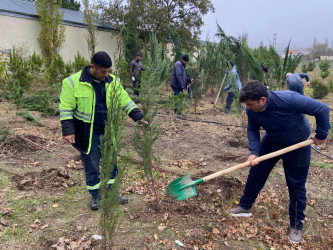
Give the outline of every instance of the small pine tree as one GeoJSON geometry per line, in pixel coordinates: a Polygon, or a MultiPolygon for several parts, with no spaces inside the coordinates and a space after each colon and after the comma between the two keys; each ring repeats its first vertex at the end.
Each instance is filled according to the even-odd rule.
{"type": "Polygon", "coordinates": [[[99,210],[100,212],[100,220],[101,232],[103,239],[103,249],[111,249],[112,245],[112,238],[116,228],[120,214],[119,208],[118,193],[124,171],[119,165],[117,177],[112,185],[112,189],[110,189],[109,179],[117,163],[117,159],[121,146],[123,127],[122,125],[124,116],[119,101],[119,95],[122,88],[121,84],[114,84],[110,86],[112,88],[110,100],[110,105],[108,108],[108,113],[107,124],[105,128],[105,132],[101,140],[101,153],[102,159],[100,171],[100,179],[101,183],[100,190],[101,202],[99,210]]]}
{"type": "Polygon", "coordinates": [[[328,60],[324,60],[319,63],[319,67],[321,72],[320,73],[321,77],[324,79],[328,77],[330,73],[330,69],[331,65],[329,61],[328,60]]]}
{"type": "Polygon", "coordinates": [[[84,57],[80,55],[79,51],[78,51],[76,56],[74,56],[74,61],[72,65],[74,73],[75,72],[77,72],[81,70],[86,66],[89,65],[89,61],[84,58],[84,57]]]}
{"type": "Polygon", "coordinates": [[[155,117],[160,106],[156,104],[156,100],[159,99],[164,87],[168,73],[169,65],[168,59],[162,46],[159,44],[155,35],[153,35],[150,40],[149,48],[149,52],[147,60],[148,64],[147,70],[142,78],[141,89],[139,98],[141,102],[143,114],[145,119],[150,124],[141,126],[136,126],[133,139],[134,145],[142,160],[142,164],[144,168],[144,173],[149,182],[152,186],[152,190],[155,196],[157,206],[159,203],[153,176],[153,161],[158,159],[154,156],[153,145],[158,138],[161,131],[161,123],[154,120],[155,117]]]}

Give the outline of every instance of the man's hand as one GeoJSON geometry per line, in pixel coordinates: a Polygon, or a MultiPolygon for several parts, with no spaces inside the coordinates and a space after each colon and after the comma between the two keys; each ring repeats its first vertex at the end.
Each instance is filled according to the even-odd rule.
{"type": "Polygon", "coordinates": [[[255,159],[259,157],[255,155],[250,155],[248,159],[249,163],[250,161],[250,166],[254,166],[258,164],[258,162],[254,162],[255,159]]]}
{"type": "Polygon", "coordinates": [[[315,145],[321,145],[325,143],[326,141],[326,139],[324,140],[317,139],[316,137],[311,137],[311,138],[314,142],[315,145]]]}
{"type": "Polygon", "coordinates": [[[71,135],[63,136],[63,137],[67,142],[72,144],[75,143],[75,134],[73,134],[71,135]]]}
{"type": "Polygon", "coordinates": [[[311,83],[309,82],[311,81],[307,82],[307,86],[309,87],[311,83]]]}
{"type": "Polygon", "coordinates": [[[192,84],[194,81],[194,79],[191,79],[192,84]]]}
{"type": "Polygon", "coordinates": [[[142,119],[139,121],[141,124],[145,124],[148,125],[149,124],[147,120],[146,122],[144,119],[142,119]]]}

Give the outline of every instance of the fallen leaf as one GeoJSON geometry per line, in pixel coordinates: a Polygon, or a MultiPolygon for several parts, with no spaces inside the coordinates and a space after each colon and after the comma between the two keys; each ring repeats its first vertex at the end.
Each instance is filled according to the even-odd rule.
{"type": "Polygon", "coordinates": [[[307,205],[314,206],[315,202],[316,204],[315,200],[311,200],[307,203],[309,204],[307,205]]]}
{"type": "Polygon", "coordinates": [[[212,231],[213,234],[219,234],[221,232],[216,228],[215,227],[212,231]]]}
{"type": "Polygon", "coordinates": [[[156,234],[154,234],[154,238],[157,242],[158,238],[158,235],[156,234]]]}
{"type": "Polygon", "coordinates": [[[60,207],[59,206],[59,204],[56,203],[51,206],[54,208],[60,207]]]}

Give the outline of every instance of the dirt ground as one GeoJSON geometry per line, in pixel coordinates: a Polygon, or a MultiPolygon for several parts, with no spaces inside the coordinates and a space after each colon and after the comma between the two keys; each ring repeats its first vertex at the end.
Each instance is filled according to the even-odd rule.
{"type": "MultiPolygon", "coordinates": [[[[121,207],[122,215],[113,240],[113,249],[310,249],[333,249],[333,189],[331,183],[333,176],[333,161],[313,151],[311,165],[307,183],[308,206],[307,207],[303,243],[297,246],[290,243],[287,238],[289,222],[288,213],[288,195],[281,161],[273,170],[253,209],[253,217],[245,219],[234,218],[227,215],[226,210],[236,205],[242,193],[247,178],[248,168],[242,169],[197,186],[197,196],[181,201],[174,201],[165,194],[166,187],[173,180],[188,173],[195,179],[246,161],[249,154],[245,127],[246,119],[244,114],[231,113],[226,115],[221,112],[223,104],[219,103],[217,108],[212,107],[215,96],[204,96],[198,106],[197,113],[194,113],[193,102],[187,104],[185,117],[177,117],[169,110],[160,110],[157,119],[163,122],[161,135],[155,144],[154,149],[161,162],[155,164],[158,175],[156,183],[161,205],[158,210],[150,187],[140,173],[142,169],[138,155],[132,149],[133,161],[122,184],[122,194],[129,198],[129,203],[121,207]]],[[[37,126],[16,115],[15,110],[5,99],[0,104],[0,128],[11,132],[0,145],[0,249],[100,249],[100,241],[92,238],[100,234],[98,223],[99,213],[89,209],[90,197],[85,187],[84,173],[79,153],[62,140],[60,123],[57,117],[42,118],[39,113],[33,112],[44,126],[37,126]]],[[[124,144],[133,149],[131,145],[134,123],[128,118],[125,122],[124,144]]],[[[317,149],[333,157],[332,136],[328,142],[317,149]]],[[[333,95],[331,94],[322,101],[333,107],[333,95]]],[[[309,116],[310,123],[315,130],[315,120],[309,116]]]]}

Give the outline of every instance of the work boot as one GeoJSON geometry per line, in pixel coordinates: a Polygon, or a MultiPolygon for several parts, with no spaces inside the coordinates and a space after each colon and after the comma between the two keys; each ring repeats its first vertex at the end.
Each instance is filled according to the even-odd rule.
{"type": "Polygon", "coordinates": [[[124,197],[119,194],[118,195],[118,199],[121,205],[122,204],[127,204],[128,202],[128,198],[124,197]]]}
{"type": "Polygon", "coordinates": [[[301,242],[302,238],[302,230],[300,229],[291,228],[289,235],[289,239],[291,243],[299,244],[301,242]]]}
{"type": "Polygon", "coordinates": [[[229,210],[227,210],[227,214],[228,212],[231,216],[238,217],[250,217],[252,216],[251,209],[245,209],[239,206],[236,207],[229,210]]]}
{"type": "Polygon", "coordinates": [[[224,110],[225,115],[226,113],[227,115],[230,111],[230,109],[226,108],[224,110]]]}
{"type": "Polygon", "coordinates": [[[91,199],[90,206],[91,210],[98,210],[100,203],[100,197],[98,196],[92,196],[92,201],[91,199]]]}

